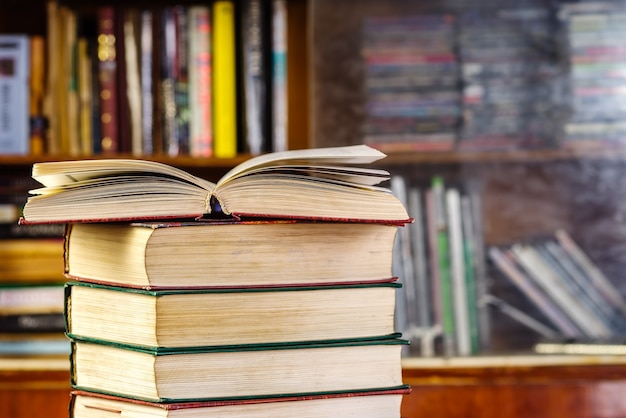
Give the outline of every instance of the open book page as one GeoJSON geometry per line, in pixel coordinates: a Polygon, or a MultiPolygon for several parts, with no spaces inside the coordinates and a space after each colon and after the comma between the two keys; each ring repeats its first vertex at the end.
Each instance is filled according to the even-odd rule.
{"type": "MultiPolygon", "coordinates": [[[[312,168],[329,163],[334,165],[367,164],[374,162],[385,157],[385,154],[375,149],[365,145],[309,149],[285,151],[261,155],[253,158],[240,164],[232,169],[218,181],[218,185],[228,182],[235,178],[249,174],[254,171],[260,171],[267,167],[283,165],[286,166],[295,165],[312,168]]],[[[375,170],[382,172],[382,170],[375,170]]]]}
{"type": "Polygon", "coordinates": [[[89,180],[97,178],[99,183],[108,177],[119,179],[122,174],[138,173],[148,176],[152,175],[176,178],[195,184],[206,190],[212,190],[214,184],[177,168],[164,164],[151,161],[127,159],[102,159],[100,160],[85,160],[38,163],[33,164],[32,177],[46,187],[62,187],[83,182],[88,185],[89,180]]]}

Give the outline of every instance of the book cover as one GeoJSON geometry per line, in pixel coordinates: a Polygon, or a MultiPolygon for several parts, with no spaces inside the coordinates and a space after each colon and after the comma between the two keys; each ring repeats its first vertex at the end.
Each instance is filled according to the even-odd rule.
{"type": "Polygon", "coordinates": [[[232,0],[219,0],[213,3],[213,37],[212,41],[213,61],[213,81],[212,85],[213,97],[213,133],[214,155],[219,158],[233,158],[237,153],[237,141],[238,137],[237,126],[237,105],[236,66],[235,23],[235,8],[232,0]]]}
{"type": "MultiPolygon", "coordinates": [[[[65,310],[68,334],[85,338],[95,338],[117,343],[133,344],[148,347],[178,347],[229,346],[243,344],[301,342],[318,342],[334,340],[387,338],[394,335],[393,321],[396,291],[402,286],[395,282],[363,284],[265,288],[200,289],[143,290],[75,282],[69,282],[65,290],[65,310]],[[106,318],[100,316],[105,310],[106,318]]],[[[2,288],[0,290],[0,303],[4,300],[2,288]]],[[[62,302],[62,294],[57,302],[62,302]]]]}
{"type": "Polygon", "coordinates": [[[211,17],[211,10],[209,6],[192,6],[188,8],[189,18],[189,85],[190,139],[190,155],[198,157],[209,157],[213,155],[212,85],[212,61],[211,38],[212,34],[211,17]]]}
{"type": "Polygon", "coordinates": [[[148,349],[131,345],[111,344],[100,341],[74,338],[72,344],[70,373],[72,388],[151,401],[183,401],[257,398],[341,393],[403,386],[400,353],[406,342],[398,338],[333,342],[314,344],[245,345],[227,348],[205,347],[201,349],[148,349]],[[170,379],[174,372],[178,378],[170,379]]]}
{"type": "Polygon", "coordinates": [[[261,155],[245,161],[232,169],[215,184],[169,165],[145,160],[109,159],[36,163],[33,167],[32,176],[45,187],[33,191],[24,208],[23,224],[34,223],[96,222],[138,219],[192,219],[206,217],[245,217],[344,220],[401,224],[410,221],[405,208],[387,189],[377,185],[389,178],[389,173],[384,170],[359,166],[374,162],[384,157],[383,153],[364,145],[296,150],[261,155]]]}
{"type": "Polygon", "coordinates": [[[252,418],[256,416],[270,416],[276,418],[289,418],[296,415],[305,418],[328,416],[342,418],[356,415],[362,418],[377,418],[391,416],[398,416],[403,395],[410,393],[409,387],[393,387],[388,389],[356,391],[341,393],[330,393],[306,396],[291,396],[234,400],[223,400],[199,402],[177,402],[173,403],[157,402],[147,402],[135,399],[76,390],[71,392],[70,409],[70,417],[75,418],[89,417],[94,411],[119,413],[124,415],[132,413],[149,413],[153,411],[167,411],[165,416],[172,417],[188,414],[198,414],[196,416],[214,416],[246,418],[252,418]]]}
{"type": "Polygon", "coordinates": [[[28,154],[30,150],[29,117],[29,94],[30,67],[29,58],[30,54],[29,39],[28,35],[0,35],[0,121],[0,154],[28,154]]]}
{"type": "Polygon", "coordinates": [[[393,244],[398,229],[396,225],[372,223],[284,221],[268,221],[156,223],[113,224],[109,223],[78,223],[69,225],[65,243],[65,274],[80,280],[144,288],[270,287],[377,282],[388,281],[392,276],[391,268],[393,244]],[[176,254],[176,262],[172,263],[172,254],[176,254]],[[120,253],[127,255],[119,258],[120,253]]]}

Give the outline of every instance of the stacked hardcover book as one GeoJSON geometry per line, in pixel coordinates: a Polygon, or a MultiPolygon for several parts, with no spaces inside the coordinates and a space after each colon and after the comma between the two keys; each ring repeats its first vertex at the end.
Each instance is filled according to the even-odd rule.
{"type": "Polygon", "coordinates": [[[366,146],[281,152],[257,157],[237,167],[215,185],[161,164],[135,161],[107,160],[36,164],[32,175],[44,185],[27,203],[22,223],[51,222],[68,223],[65,239],[66,303],[67,332],[72,341],[71,372],[73,389],[70,410],[73,417],[95,417],[111,411],[132,416],[222,416],[255,417],[328,416],[399,417],[402,395],[408,392],[401,375],[401,351],[405,343],[393,329],[397,282],[391,274],[393,245],[398,227],[410,221],[404,207],[387,189],[376,185],[388,177],[383,170],[358,167],[384,155],[366,146]],[[193,194],[205,194],[198,209],[192,210],[193,194]]]}

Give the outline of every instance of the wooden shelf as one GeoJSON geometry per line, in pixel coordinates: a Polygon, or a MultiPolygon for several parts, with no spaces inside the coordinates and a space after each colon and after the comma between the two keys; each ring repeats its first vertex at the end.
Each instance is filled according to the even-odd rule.
{"type": "MultiPolygon", "coordinates": [[[[569,150],[561,149],[539,150],[489,151],[457,151],[435,152],[398,152],[388,153],[387,157],[377,164],[388,166],[416,164],[483,164],[506,163],[545,163],[561,161],[596,160],[626,161],[626,148],[614,150],[569,150]]],[[[109,156],[100,155],[90,156],[48,155],[29,155],[25,156],[9,155],[0,155],[0,166],[28,166],[37,162],[60,161],[65,161],[77,159],[102,159],[106,158],[123,159],[142,159],[159,162],[180,167],[207,168],[228,168],[236,165],[251,158],[250,154],[242,154],[229,159],[184,156],[178,157],[173,157],[162,155],[137,157],[129,154],[120,154],[109,156]]]]}
{"type": "Polygon", "coordinates": [[[517,356],[458,358],[423,358],[405,359],[403,366],[404,382],[412,386],[412,392],[403,399],[402,416],[406,418],[414,418],[426,416],[444,416],[450,418],[473,416],[485,418],[556,418],[621,417],[626,416],[626,402],[621,394],[626,390],[626,356],[538,356],[517,356]]]}
{"type": "Polygon", "coordinates": [[[155,156],[146,156],[138,157],[131,155],[119,154],[112,156],[80,156],[58,155],[29,155],[25,156],[7,155],[0,155],[0,166],[29,166],[38,162],[63,161],[82,159],[102,159],[106,158],[121,159],[142,159],[159,162],[180,167],[214,168],[218,168],[222,169],[232,167],[250,158],[250,155],[240,155],[234,158],[225,159],[217,158],[200,158],[187,156],[183,157],[155,156]]]}

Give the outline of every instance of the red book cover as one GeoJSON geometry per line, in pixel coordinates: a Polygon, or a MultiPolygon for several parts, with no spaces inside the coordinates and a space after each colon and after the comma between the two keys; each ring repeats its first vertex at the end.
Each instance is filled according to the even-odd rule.
{"type": "Polygon", "coordinates": [[[98,77],[100,85],[99,97],[101,112],[100,118],[101,126],[101,137],[100,141],[102,153],[107,154],[117,153],[119,144],[118,115],[118,104],[117,100],[118,90],[117,45],[115,29],[115,10],[113,7],[105,6],[98,9],[98,77]]]}

